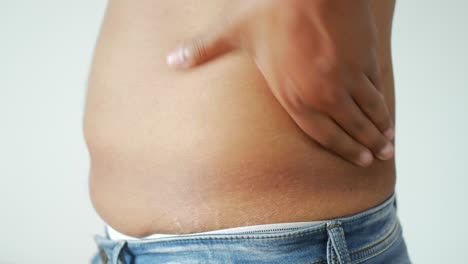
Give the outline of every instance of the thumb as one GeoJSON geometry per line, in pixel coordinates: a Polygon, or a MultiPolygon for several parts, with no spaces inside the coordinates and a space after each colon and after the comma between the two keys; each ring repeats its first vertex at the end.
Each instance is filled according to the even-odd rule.
{"type": "Polygon", "coordinates": [[[194,67],[205,63],[233,50],[234,48],[233,42],[231,39],[233,35],[232,30],[226,23],[224,26],[219,26],[214,30],[208,34],[203,35],[181,43],[178,48],[169,53],[166,59],[167,64],[171,67],[178,69],[185,69],[194,67]]]}

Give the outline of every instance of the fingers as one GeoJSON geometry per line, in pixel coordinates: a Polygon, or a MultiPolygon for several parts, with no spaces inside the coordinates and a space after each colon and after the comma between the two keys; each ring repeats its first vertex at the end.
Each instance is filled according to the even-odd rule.
{"type": "Polygon", "coordinates": [[[305,133],[316,141],[325,148],[346,160],[359,166],[366,167],[372,163],[373,159],[372,153],[364,146],[359,143],[344,131],[341,127],[336,124],[334,120],[320,110],[316,110],[313,106],[308,105],[304,97],[299,93],[295,82],[283,75],[280,89],[274,89],[273,92],[275,96],[294,121],[305,133]]]}
{"type": "Polygon", "coordinates": [[[362,167],[367,167],[373,162],[373,156],[371,152],[352,138],[329,117],[309,108],[307,111],[302,111],[300,115],[293,114],[292,117],[301,128],[305,132],[319,143],[325,148],[337,154],[346,160],[362,167]]]}
{"type": "Polygon", "coordinates": [[[226,23],[217,27],[211,32],[188,41],[184,41],[180,46],[171,52],[169,54],[166,59],[168,65],[176,69],[186,69],[203,64],[213,59],[234,49],[232,38],[233,34],[233,27],[226,23]]]}
{"type": "Polygon", "coordinates": [[[369,118],[365,115],[354,101],[351,96],[343,96],[340,102],[340,109],[331,110],[330,115],[348,134],[360,143],[372,151],[378,159],[385,160],[390,159],[393,155],[394,150],[392,144],[376,127],[369,118]]]}
{"type": "Polygon", "coordinates": [[[390,140],[392,140],[394,135],[393,123],[391,119],[387,105],[381,92],[377,91],[375,87],[366,75],[362,75],[361,85],[355,87],[351,90],[351,94],[353,98],[361,109],[382,133],[390,140]]]}
{"type": "MultiPolygon", "coordinates": [[[[337,153],[341,156],[357,164],[368,164],[364,162],[359,163],[359,155],[363,156],[374,153],[376,157],[382,160],[387,160],[393,157],[394,149],[392,144],[377,128],[360,108],[353,99],[352,95],[344,89],[331,87],[325,87],[318,92],[305,96],[307,93],[301,93],[294,81],[290,80],[282,83],[283,89],[280,90],[280,96],[288,111],[295,121],[306,133],[331,150],[337,153]],[[323,119],[322,115],[332,120],[330,121],[320,121],[319,118],[323,119]],[[323,125],[317,126],[317,122],[321,122],[323,125]],[[317,115],[318,110],[321,114],[317,115]],[[321,131],[326,134],[322,135],[321,131]]],[[[372,163],[372,157],[369,162],[372,163]]]]}

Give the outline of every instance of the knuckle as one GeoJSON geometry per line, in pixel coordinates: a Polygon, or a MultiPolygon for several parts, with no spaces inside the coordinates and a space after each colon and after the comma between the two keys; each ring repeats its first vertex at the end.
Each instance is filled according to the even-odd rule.
{"type": "Polygon", "coordinates": [[[356,134],[360,134],[365,133],[367,129],[366,124],[363,120],[360,119],[356,119],[352,121],[351,124],[352,131],[356,134]]]}
{"type": "Polygon", "coordinates": [[[288,107],[296,114],[301,115],[305,114],[308,109],[303,100],[303,99],[299,93],[293,90],[286,90],[285,93],[284,100],[288,107]]]}
{"type": "Polygon", "coordinates": [[[331,45],[329,46],[331,46],[328,50],[324,51],[326,53],[319,57],[315,60],[315,68],[323,75],[332,75],[336,74],[339,65],[337,56],[335,50],[335,48],[331,45]]]}
{"type": "Polygon", "coordinates": [[[302,12],[298,12],[298,3],[304,0],[289,0],[286,4],[282,3],[283,7],[283,12],[287,18],[285,26],[290,37],[297,37],[301,36],[303,32],[307,31],[308,27],[307,26],[309,18],[302,12]]]}
{"type": "Polygon", "coordinates": [[[281,96],[285,103],[287,107],[297,115],[302,115],[309,111],[309,107],[307,104],[306,106],[307,100],[301,92],[299,88],[295,86],[293,82],[289,79],[285,80],[285,85],[280,91],[281,96]]]}
{"type": "MultiPolygon", "coordinates": [[[[291,36],[300,36],[301,31],[305,30],[304,29],[304,21],[300,18],[302,17],[295,15],[297,16],[290,15],[289,18],[291,19],[288,19],[286,25],[288,32],[291,36]]],[[[287,9],[284,11],[291,11],[293,10],[287,9]]]]}
{"type": "Polygon", "coordinates": [[[385,100],[385,96],[384,95],[381,91],[377,91],[378,95],[379,95],[379,99],[383,101],[385,100]]]}
{"type": "Polygon", "coordinates": [[[205,58],[208,54],[205,41],[204,40],[200,38],[197,38],[193,40],[192,45],[192,51],[193,57],[194,59],[198,59],[205,58]]]}
{"type": "Polygon", "coordinates": [[[390,118],[389,116],[380,116],[382,117],[377,117],[375,122],[377,127],[381,129],[387,129],[391,127],[391,123],[390,118]]]}
{"type": "Polygon", "coordinates": [[[330,110],[328,111],[336,110],[344,101],[345,95],[342,90],[338,89],[333,86],[329,87],[325,87],[325,89],[323,89],[323,93],[321,93],[320,100],[320,105],[325,109],[330,110]]]}
{"type": "Polygon", "coordinates": [[[365,108],[366,108],[370,111],[376,111],[380,106],[381,101],[376,98],[375,99],[371,99],[366,101],[365,104],[365,108]]]}
{"type": "Polygon", "coordinates": [[[325,133],[321,138],[321,144],[330,149],[332,149],[336,148],[334,147],[339,145],[339,133],[335,132],[325,133]]]}

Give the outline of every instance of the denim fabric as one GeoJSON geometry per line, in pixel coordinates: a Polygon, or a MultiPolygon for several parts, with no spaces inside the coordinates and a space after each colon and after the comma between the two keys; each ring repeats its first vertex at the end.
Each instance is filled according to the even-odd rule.
{"type": "Polygon", "coordinates": [[[177,263],[184,264],[207,263],[264,263],[285,264],[290,263],[299,264],[336,264],[363,263],[367,264],[386,263],[408,264],[410,261],[402,234],[402,229],[396,213],[396,199],[394,194],[381,204],[366,211],[345,217],[333,219],[308,227],[285,228],[274,230],[263,230],[224,234],[184,234],[179,236],[142,240],[110,240],[107,234],[105,238],[96,234],[95,238],[99,251],[91,260],[91,264],[120,264],[177,263]]]}

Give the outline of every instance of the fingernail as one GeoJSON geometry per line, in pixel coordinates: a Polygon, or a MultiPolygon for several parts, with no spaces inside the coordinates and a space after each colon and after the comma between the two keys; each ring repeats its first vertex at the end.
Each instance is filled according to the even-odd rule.
{"type": "Polygon", "coordinates": [[[178,48],[170,53],[169,54],[166,59],[167,64],[172,67],[182,68],[185,64],[187,59],[186,49],[182,48],[178,48]]]}
{"type": "Polygon", "coordinates": [[[378,157],[381,159],[385,160],[391,158],[393,153],[393,147],[391,143],[389,142],[387,142],[387,143],[381,151],[379,152],[378,157]]]}
{"type": "Polygon", "coordinates": [[[364,166],[365,167],[371,164],[373,159],[373,155],[368,151],[364,151],[360,153],[359,157],[359,161],[360,165],[364,166]]]}
{"type": "Polygon", "coordinates": [[[388,138],[386,139],[392,140],[394,136],[394,130],[391,128],[387,129],[384,133],[384,135],[388,138]]]}

